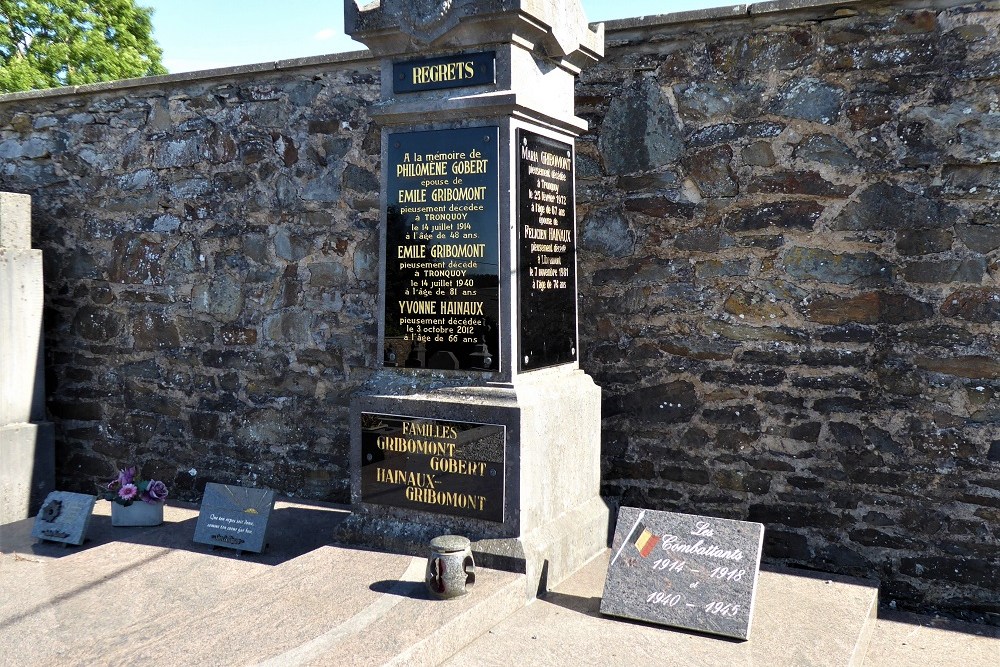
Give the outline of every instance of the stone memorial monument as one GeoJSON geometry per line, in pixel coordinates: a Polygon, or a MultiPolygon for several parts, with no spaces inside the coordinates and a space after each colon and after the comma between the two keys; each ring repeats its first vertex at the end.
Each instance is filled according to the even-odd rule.
{"type": "Polygon", "coordinates": [[[0,192],[0,463],[0,524],[26,519],[36,513],[47,495],[54,487],[54,424],[45,420],[42,344],[42,251],[31,249],[31,201],[28,195],[0,192]]]}
{"type": "Polygon", "coordinates": [[[388,0],[361,8],[346,2],[346,31],[382,58],[381,101],[372,112],[382,137],[379,341],[382,366],[352,405],[352,516],[345,528],[346,539],[394,550],[422,554],[431,536],[449,533],[470,537],[478,564],[528,573],[529,597],[547,582],[559,581],[607,545],[608,509],[600,498],[600,390],[578,365],[574,140],[588,125],[574,114],[574,80],[581,69],[603,56],[603,27],[590,28],[577,0],[454,0],[434,1],[388,0]]]}

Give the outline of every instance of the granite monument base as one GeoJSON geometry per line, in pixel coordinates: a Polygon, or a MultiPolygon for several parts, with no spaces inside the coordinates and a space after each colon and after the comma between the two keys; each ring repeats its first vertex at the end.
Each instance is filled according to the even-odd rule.
{"type": "MultiPolygon", "coordinates": [[[[352,404],[352,516],[342,524],[337,540],[412,555],[427,555],[430,539],[443,534],[464,535],[471,540],[478,565],[527,574],[527,594],[529,598],[566,577],[608,545],[609,509],[600,496],[600,390],[583,371],[556,367],[517,377],[513,384],[481,387],[441,387],[410,395],[383,393],[358,396],[352,404]],[[476,454],[463,452],[460,434],[472,431],[477,424],[492,432],[503,426],[503,449],[500,462],[490,454],[488,464],[475,460],[476,454]],[[390,431],[379,420],[388,416],[405,418],[403,427],[390,431]],[[396,491],[374,481],[388,479],[399,483],[396,491]],[[502,471],[502,484],[486,476],[495,470],[502,471]]],[[[399,386],[406,378],[386,376],[387,390],[399,386]]]]}
{"type": "Polygon", "coordinates": [[[54,425],[48,422],[30,424],[26,423],[0,426],[0,460],[4,461],[0,468],[0,524],[8,524],[35,516],[47,494],[54,489],[54,425]]]}

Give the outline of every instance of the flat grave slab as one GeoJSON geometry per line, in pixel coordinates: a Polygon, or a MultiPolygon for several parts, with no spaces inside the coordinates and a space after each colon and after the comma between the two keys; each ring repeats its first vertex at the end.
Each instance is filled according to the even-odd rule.
{"type": "Polygon", "coordinates": [[[55,542],[60,542],[70,545],[81,545],[86,538],[86,534],[97,498],[92,495],[58,491],[49,492],[36,517],[31,535],[37,539],[55,542]]]}
{"type": "Polygon", "coordinates": [[[194,537],[195,542],[245,551],[260,553],[265,547],[269,520],[275,501],[274,491],[270,490],[214,483],[208,483],[205,489],[194,537]]]}
{"type": "Polygon", "coordinates": [[[764,530],[763,524],[685,514],[621,507],[601,607],[601,613],[741,639],[749,639],[764,530]]]}

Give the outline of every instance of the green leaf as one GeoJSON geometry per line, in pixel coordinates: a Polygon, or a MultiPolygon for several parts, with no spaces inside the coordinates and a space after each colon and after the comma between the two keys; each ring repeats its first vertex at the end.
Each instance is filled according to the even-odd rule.
{"type": "Polygon", "coordinates": [[[0,92],[5,92],[91,83],[128,78],[166,74],[161,62],[162,52],[152,35],[151,10],[136,5],[134,0],[0,0],[0,92]]]}

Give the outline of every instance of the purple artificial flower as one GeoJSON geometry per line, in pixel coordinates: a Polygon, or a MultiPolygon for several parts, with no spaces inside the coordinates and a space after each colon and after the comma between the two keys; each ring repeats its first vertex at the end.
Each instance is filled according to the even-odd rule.
{"type": "Polygon", "coordinates": [[[126,501],[132,501],[138,494],[138,489],[136,485],[129,483],[128,484],[124,484],[118,492],[119,498],[126,501]]]}
{"type": "Polygon", "coordinates": [[[168,490],[166,485],[162,481],[150,480],[147,485],[143,500],[151,503],[160,502],[164,502],[168,494],[168,490]]]}
{"type": "Polygon", "coordinates": [[[132,466],[123,470],[119,471],[119,476],[118,480],[122,486],[130,484],[133,484],[134,479],[136,472],[136,466],[132,466]]]}

